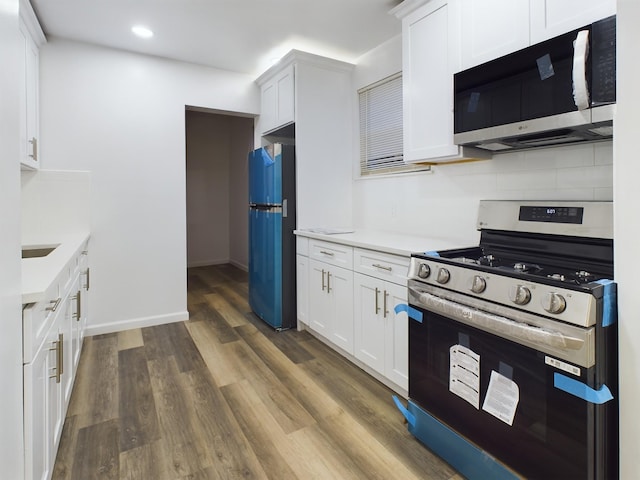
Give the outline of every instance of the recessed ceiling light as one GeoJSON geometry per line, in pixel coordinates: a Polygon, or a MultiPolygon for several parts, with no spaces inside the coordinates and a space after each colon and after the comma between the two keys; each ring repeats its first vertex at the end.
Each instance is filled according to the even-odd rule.
{"type": "Polygon", "coordinates": [[[136,25],[131,29],[134,34],[142,38],[150,38],[154,35],[152,31],[148,28],[140,25],[136,25]]]}

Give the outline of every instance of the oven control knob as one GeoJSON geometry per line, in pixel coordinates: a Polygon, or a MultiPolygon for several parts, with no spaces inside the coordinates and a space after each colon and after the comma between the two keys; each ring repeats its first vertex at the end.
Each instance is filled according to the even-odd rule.
{"type": "Polygon", "coordinates": [[[509,293],[509,299],[514,303],[518,305],[526,305],[531,299],[531,294],[530,290],[526,287],[522,285],[515,285],[510,288],[509,293]]]}
{"type": "Polygon", "coordinates": [[[441,284],[446,284],[450,279],[450,273],[447,269],[443,268],[439,268],[437,276],[436,281],[441,284]]]}
{"type": "Polygon", "coordinates": [[[421,263],[418,270],[418,276],[421,278],[426,279],[430,274],[430,267],[426,264],[425,263],[421,263]]]}
{"type": "Polygon", "coordinates": [[[486,280],[479,275],[475,275],[469,282],[469,288],[472,292],[477,293],[482,293],[486,288],[486,280]]]}
{"type": "Polygon", "coordinates": [[[541,300],[541,304],[545,311],[554,314],[559,314],[564,311],[566,307],[566,303],[565,299],[562,295],[552,292],[545,294],[541,300]]]}

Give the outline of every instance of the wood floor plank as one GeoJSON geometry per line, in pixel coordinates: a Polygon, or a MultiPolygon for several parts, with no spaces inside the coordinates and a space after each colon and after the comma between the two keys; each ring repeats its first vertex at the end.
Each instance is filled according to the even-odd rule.
{"type": "Polygon", "coordinates": [[[258,395],[247,381],[226,385],[221,390],[228,404],[232,407],[232,411],[251,447],[269,478],[278,478],[284,480],[294,480],[298,477],[285,458],[290,454],[287,448],[289,442],[286,436],[278,424],[261,401],[258,395]]]}
{"type": "Polygon", "coordinates": [[[68,409],[67,416],[77,416],[77,429],[112,419],[117,419],[119,414],[118,361],[117,334],[101,335],[85,339],[73,392],[68,409]]]}
{"type": "Polygon", "coordinates": [[[174,356],[180,371],[202,368],[205,364],[200,353],[195,346],[192,339],[187,330],[184,322],[175,322],[167,324],[156,326],[152,328],[143,328],[142,332],[147,359],[151,360],[168,356],[174,356]]]}
{"type": "Polygon", "coordinates": [[[238,337],[236,332],[221,314],[215,309],[208,304],[204,304],[199,309],[198,313],[189,320],[192,322],[196,322],[200,321],[205,322],[213,329],[217,339],[221,344],[237,341],[238,337]]]}
{"type": "Polygon", "coordinates": [[[65,421],[57,455],[52,475],[52,480],[71,480],[73,471],[73,463],[77,440],[78,433],[77,422],[77,416],[66,416],[65,421]]]}
{"type": "Polygon", "coordinates": [[[210,328],[205,322],[188,322],[186,326],[192,337],[214,379],[216,386],[223,386],[243,379],[244,375],[233,353],[233,347],[231,343],[223,344],[219,343],[215,335],[215,331],[210,328]]]}
{"type": "Polygon", "coordinates": [[[262,335],[268,339],[272,344],[278,348],[295,363],[300,363],[314,358],[312,354],[303,346],[302,338],[310,335],[305,331],[300,332],[295,329],[291,329],[282,331],[277,331],[256,316],[252,311],[244,315],[250,324],[260,331],[262,335]]]}
{"type": "Polygon", "coordinates": [[[232,344],[233,351],[244,377],[250,381],[263,400],[273,416],[286,433],[294,431],[314,423],[315,421],[311,415],[296,399],[292,393],[282,383],[279,379],[244,342],[236,342],[232,344]]]}
{"type": "Polygon", "coordinates": [[[165,463],[164,467],[172,478],[188,475],[210,466],[206,446],[202,441],[198,425],[193,416],[191,400],[180,379],[180,373],[173,356],[158,358],[148,361],[148,366],[161,435],[160,446],[162,450],[161,457],[165,463]]]}
{"type": "Polygon", "coordinates": [[[121,331],[117,333],[118,337],[118,350],[123,350],[140,347],[144,346],[141,329],[137,328],[136,329],[132,329],[121,331]]]}
{"type": "MultiPolygon", "coordinates": [[[[324,417],[337,414],[341,409],[331,396],[315,382],[310,379],[308,375],[294,365],[291,359],[265,337],[249,327],[242,327],[237,329],[242,338],[262,361],[273,373],[287,390],[288,390],[313,418],[317,420],[324,417]]],[[[284,336],[289,332],[282,332],[284,336]]]]}
{"type": "Polygon", "coordinates": [[[244,314],[251,311],[249,304],[247,295],[240,292],[238,290],[227,284],[220,284],[213,288],[213,292],[217,293],[223,296],[235,309],[244,314]]]}
{"type": "Polygon", "coordinates": [[[86,427],[79,430],[73,465],[73,472],[72,479],[119,479],[119,468],[118,421],[114,419],[86,427]]]}
{"type": "Polygon", "coordinates": [[[218,312],[226,321],[231,327],[236,327],[244,325],[248,323],[244,313],[240,312],[219,293],[209,293],[204,296],[208,304],[218,312]]]}
{"type": "Polygon", "coordinates": [[[193,402],[194,410],[193,414],[198,423],[200,431],[212,464],[210,470],[216,473],[216,478],[225,479],[266,479],[267,477],[254,451],[244,435],[242,430],[232,412],[232,406],[227,403],[222,393],[214,384],[209,372],[205,370],[195,370],[184,373],[193,402]]]}
{"type": "Polygon", "coordinates": [[[151,443],[160,437],[154,399],[150,381],[145,352],[143,347],[136,348],[119,351],[119,405],[120,451],[122,452],[151,443]]]}
{"type": "Polygon", "coordinates": [[[163,468],[164,464],[163,460],[159,456],[162,449],[159,441],[155,441],[120,453],[119,462],[120,466],[119,479],[124,480],[156,479],[158,480],[171,478],[166,470],[163,468]]]}

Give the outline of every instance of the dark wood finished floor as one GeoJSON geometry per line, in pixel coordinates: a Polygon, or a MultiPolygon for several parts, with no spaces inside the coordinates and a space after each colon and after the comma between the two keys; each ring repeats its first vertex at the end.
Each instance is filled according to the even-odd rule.
{"type": "Polygon", "coordinates": [[[189,269],[188,276],[189,321],[86,338],[53,474],[53,479],[129,479],[133,480],[194,479],[460,479],[453,469],[428,451],[410,435],[391,399],[391,391],[306,332],[290,331],[275,333],[252,314],[247,303],[247,274],[229,265],[189,269]]]}

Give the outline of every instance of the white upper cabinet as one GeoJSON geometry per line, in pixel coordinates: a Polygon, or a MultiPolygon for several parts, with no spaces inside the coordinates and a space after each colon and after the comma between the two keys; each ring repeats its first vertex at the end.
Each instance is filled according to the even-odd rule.
{"type": "Polygon", "coordinates": [[[531,0],[530,14],[531,26],[531,44],[537,43],[589,24],[595,21],[616,14],[616,0],[531,0]]]}
{"type": "Polygon", "coordinates": [[[20,95],[20,160],[22,168],[31,169],[39,169],[40,163],[38,148],[39,134],[39,48],[46,40],[32,8],[27,0],[20,0],[20,31],[24,45],[24,75],[20,95]]]}
{"type": "Polygon", "coordinates": [[[486,153],[459,147],[453,143],[453,74],[459,67],[460,47],[457,34],[458,22],[447,0],[433,0],[429,2],[407,0],[393,10],[397,17],[402,18],[403,58],[403,154],[405,162],[445,162],[471,158],[486,158],[486,153]]]}
{"type": "Polygon", "coordinates": [[[460,25],[461,61],[460,70],[464,70],[526,47],[529,45],[529,0],[458,0],[460,11],[460,25]]]}
{"type": "Polygon", "coordinates": [[[294,65],[289,65],[261,85],[261,118],[260,127],[263,134],[282,127],[295,121],[295,116],[294,65]]]}
{"type": "Polygon", "coordinates": [[[461,62],[459,70],[464,70],[581,27],[616,13],[616,0],[450,0],[451,8],[457,8],[460,21],[461,62]]]}

